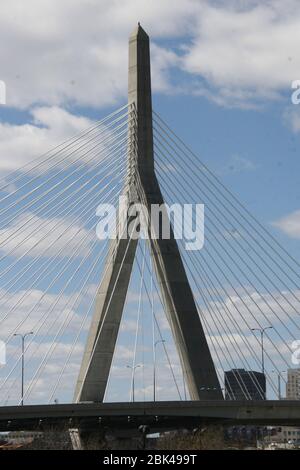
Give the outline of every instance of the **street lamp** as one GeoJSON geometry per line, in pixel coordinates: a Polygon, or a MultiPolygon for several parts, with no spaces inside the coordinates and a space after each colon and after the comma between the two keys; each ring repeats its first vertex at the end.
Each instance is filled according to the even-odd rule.
{"type": "Polygon", "coordinates": [[[282,373],[286,373],[288,371],[284,370],[282,371],[272,370],[272,373],[277,373],[278,383],[278,400],[281,400],[281,375],[282,373]]]}
{"type": "Polygon", "coordinates": [[[133,367],[134,366],[127,365],[126,367],[132,370],[133,370],[132,383],[132,400],[134,403],[135,399],[135,372],[136,368],[141,367],[141,364],[138,364],[133,367]]]}
{"type": "Polygon", "coordinates": [[[163,339],[159,340],[157,340],[154,344],[154,362],[153,379],[153,400],[155,403],[156,399],[156,349],[157,345],[161,343],[165,343],[166,341],[163,339]]]}
{"type": "Polygon", "coordinates": [[[183,386],[184,396],[185,402],[187,399],[186,387],[185,378],[185,370],[186,369],[182,368],[183,382],[183,386]]]}
{"type": "Polygon", "coordinates": [[[22,351],[22,361],[21,380],[21,406],[25,405],[24,404],[24,371],[25,367],[24,362],[24,348],[25,338],[28,336],[33,334],[32,330],[31,332],[25,333],[26,334],[15,333],[14,336],[19,336],[21,337],[22,351]]]}
{"type": "Polygon", "coordinates": [[[251,328],[251,331],[259,331],[261,336],[261,357],[262,369],[262,373],[263,375],[265,370],[264,363],[264,334],[267,329],[271,329],[274,327],[270,326],[268,326],[264,328],[251,328]]]}

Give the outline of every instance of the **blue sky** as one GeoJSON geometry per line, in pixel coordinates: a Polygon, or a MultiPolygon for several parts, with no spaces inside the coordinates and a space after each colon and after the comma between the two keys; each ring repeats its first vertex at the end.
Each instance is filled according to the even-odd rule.
{"type": "MultiPolygon", "coordinates": [[[[230,109],[217,106],[204,99],[197,99],[189,97],[183,97],[171,99],[160,97],[155,100],[161,113],[171,125],[193,149],[198,156],[206,163],[255,215],[259,220],[263,222],[294,255],[299,260],[299,238],[296,231],[293,237],[278,228],[274,227],[272,223],[285,216],[299,210],[299,135],[294,133],[287,127],[282,118],[282,107],[286,104],[266,104],[264,108],[259,110],[230,109]],[[188,126],[184,125],[188,121],[188,126]]],[[[288,107],[293,106],[289,102],[290,98],[288,94],[285,99],[288,107]]]]}
{"type": "MultiPolygon", "coordinates": [[[[139,20],[151,37],[153,92],[153,107],[201,159],[267,228],[295,258],[299,260],[300,220],[299,161],[300,139],[300,106],[291,103],[292,81],[300,78],[300,61],[297,46],[300,39],[300,9],[297,1],[235,1],[183,0],[175,4],[170,0],[148,2],[143,0],[114,1],[97,0],[29,0],[25,1],[4,1],[0,24],[0,79],[5,81],[7,90],[7,104],[0,107],[0,172],[5,176],[36,156],[100,119],[126,102],[127,74],[127,41],[130,33],[139,20]]],[[[125,393],[119,385],[115,385],[114,400],[125,393]]],[[[123,337],[123,347],[129,349],[129,335],[123,337]]],[[[61,391],[62,400],[69,396],[70,392],[61,391]]],[[[126,365],[127,358],[125,349],[122,366],[126,365]]]]}

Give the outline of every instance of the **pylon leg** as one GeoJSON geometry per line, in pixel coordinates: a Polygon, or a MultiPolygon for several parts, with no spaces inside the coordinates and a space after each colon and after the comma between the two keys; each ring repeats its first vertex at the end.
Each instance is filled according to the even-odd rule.
{"type": "Polygon", "coordinates": [[[111,244],[105,267],[105,274],[100,285],[97,295],[94,314],[90,328],[89,333],[74,396],[74,401],[85,401],[102,402],[104,397],[106,387],[120,324],[123,310],[131,274],[133,262],[135,256],[137,241],[132,239],[116,239],[111,244]]]}

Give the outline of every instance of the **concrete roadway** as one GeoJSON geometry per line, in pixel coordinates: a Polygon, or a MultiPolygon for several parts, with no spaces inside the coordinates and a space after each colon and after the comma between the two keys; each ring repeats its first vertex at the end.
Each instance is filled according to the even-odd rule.
{"type": "Polygon", "coordinates": [[[194,401],[115,403],[86,403],[70,404],[9,406],[0,407],[0,431],[45,429],[58,426],[64,428],[68,427],[87,426],[92,429],[104,426],[110,429],[137,429],[140,424],[147,424],[153,432],[157,430],[177,429],[186,427],[190,428],[209,423],[216,423],[232,425],[259,424],[264,425],[300,425],[300,401],[275,401],[194,401]]]}

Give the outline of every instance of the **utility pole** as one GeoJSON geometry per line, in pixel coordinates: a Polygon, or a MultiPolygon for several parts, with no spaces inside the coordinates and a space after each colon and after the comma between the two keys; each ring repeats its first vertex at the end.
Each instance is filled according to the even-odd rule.
{"type": "Polygon", "coordinates": [[[264,357],[264,335],[266,330],[274,328],[272,326],[268,326],[264,328],[251,328],[251,331],[258,331],[260,332],[261,340],[261,362],[262,372],[263,376],[265,374],[264,357]]]}
{"type": "Polygon", "coordinates": [[[141,364],[138,364],[133,367],[129,365],[125,366],[128,368],[132,370],[133,371],[132,380],[132,401],[135,402],[135,372],[136,368],[141,367],[141,364]]]}
{"type": "Polygon", "coordinates": [[[154,362],[153,379],[153,400],[155,403],[156,399],[156,348],[159,343],[165,343],[165,340],[163,339],[159,340],[157,340],[154,344],[154,362]]]}
{"type": "Polygon", "coordinates": [[[286,372],[285,370],[283,371],[272,370],[272,372],[277,374],[278,384],[278,400],[281,400],[281,374],[286,372]]]}
{"type": "Polygon", "coordinates": [[[19,336],[21,337],[22,353],[21,360],[22,364],[21,369],[21,406],[25,405],[24,404],[24,381],[25,363],[24,359],[25,353],[24,346],[25,342],[25,338],[29,335],[32,335],[33,333],[32,331],[24,334],[16,333],[15,332],[14,336],[19,336]]]}

